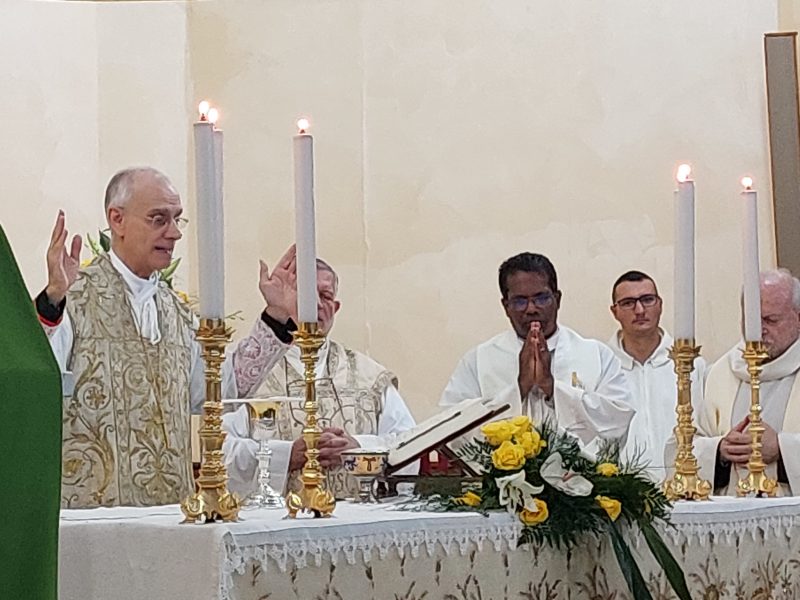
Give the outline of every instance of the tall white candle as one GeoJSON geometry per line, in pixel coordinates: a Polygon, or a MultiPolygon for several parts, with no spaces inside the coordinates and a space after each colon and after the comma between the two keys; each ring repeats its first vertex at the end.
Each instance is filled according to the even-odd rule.
{"type": "Polygon", "coordinates": [[[677,176],[678,186],[675,192],[674,277],[674,299],[675,307],[674,334],[676,339],[694,339],[695,335],[695,213],[694,182],[689,178],[691,171],[689,165],[683,164],[679,166],[677,176]]]}
{"type": "Polygon", "coordinates": [[[196,195],[197,199],[197,217],[199,289],[199,306],[200,316],[204,318],[224,318],[224,229],[222,199],[222,131],[214,131],[214,125],[209,118],[214,116],[206,103],[200,103],[201,117],[194,125],[196,195]]]}
{"type": "Polygon", "coordinates": [[[297,123],[299,132],[293,139],[294,184],[295,192],[295,212],[297,264],[298,317],[301,322],[317,322],[317,305],[315,216],[313,178],[313,138],[307,131],[309,125],[307,120],[301,118],[297,123]]]}
{"type": "Polygon", "coordinates": [[[753,181],[751,177],[744,177],[741,181],[743,188],[741,195],[743,206],[743,285],[744,307],[744,333],[746,341],[761,341],[760,271],[759,266],[758,231],[758,215],[757,195],[756,191],[752,189],[753,181]]]}

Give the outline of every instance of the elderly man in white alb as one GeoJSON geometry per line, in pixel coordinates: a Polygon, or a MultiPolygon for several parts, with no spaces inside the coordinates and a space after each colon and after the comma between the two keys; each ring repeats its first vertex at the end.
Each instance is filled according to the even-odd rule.
{"type": "Polygon", "coordinates": [[[537,423],[547,418],[575,436],[592,450],[599,439],[618,439],[624,444],[634,411],[630,404],[630,392],[619,362],[612,350],[599,341],[586,339],[556,321],[562,296],[558,286],[555,268],[546,256],[526,252],[507,259],[499,268],[500,301],[513,328],[471,349],[459,362],[440,400],[440,406],[446,407],[468,399],[493,397],[510,403],[512,414],[527,414],[537,423]]]}
{"type": "MultiPolygon", "coordinates": [[[[800,495],[800,388],[798,374],[800,370],[800,282],[788,270],[780,269],[761,273],[761,302],[762,338],[769,356],[761,374],[760,399],[765,430],[762,440],[762,453],[767,475],[779,482],[779,493],[783,495],[800,495]]],[[[751,438],[747,429],[751,393],[746,363],[741,355],[744,345],[741,341],[712,366],[707,377],[704,402],[698,418],[698,434],[695,440],[695,453],[704,478],[712,481],[717,494],[735,495],[737,480],[747,475],[747,465],[751,452],[751,438]]]]}
{"type": "MultiPolygon", "coordinates": [[[[413,427],[415,422],[397,389],[397,377],[384,367],[365,355],[328,338],[320,350],[316,367],[318,412],[318,423],[324,429],[318,443],[320,464],[327,469],[328,487],[337,498],[355,494],[355,483],[341,468],[341,451],[350,448],[386,449],[395,435],[413,427]]],[[[260,398],[280,396],[303,397],[305,386],[299,348],[293,344],[297,307],[295,248],[291,247],[271,273],[262,262],[262,292],[268,303],[262,317],[269,326],[270,347],[263,349],[257,344],[250,349],[240,346],[240,352],[256,357],[265,352],[272,354],[268,361],[276,366],[252,388],[249,397],[260,398]]],[[[296,474],[304,465],[306,446],[301,434],[306,419],[301,403],[281,404],[278,413],[278,436],[269,442],[272,453],[269,483],[278,491],[292,488],[298,481],[296,474]]],[[[231,489],[243,495],[255,489],[258,443],[250,439],[247,406],[223,416],[223,427],[228,433],[223,449],[231,489]]],[[[329,334],[341,303],[337,300],[338,276],[326,262],[317,259],[318,321],[321,332],[329,334]]],[[[416,472],[416,464],[402,471],[416,472]]]]}
{"type": "MultiPolygon", "coordinates": [[[[62,371],[74,373],[75,389],[63,402],[62,505],[67,508],[127,505],[145,506],[177,503],[194,491],[190,444],[190,410],[199,411],[205,398],[204,364],[195,336],[196,320],[186,304],[159,278],[159,271],[170,265],[176,242],[182,237],[182,205],[177,192],[167,177],[153,168],[132,168],[115,173],[105,191],[105,212],[111,232],[111,251],[95,257],[87,267],[80,269],[81,236],[73,236],[68,252],[64,212],[58,215],[47,254],[48,284],[35,300],[38,314],[62,371]]],[[[255,378],[273,365],[266,362],[268,355],[243,361],[232,351],[223,366],[223,390],[229,397],[247,393],[255,378]]],[[[246,342],[268,344],[266,324],[258,320],[246,342]]]]}
{"type": "MultiPolygon", "coordinates": [[[[610,310],[620,326],[608,343],[619,359],[632,393],[632,404],[636,412],[631,424],[624,456],[629,459],[635,457],[648,464],[647,473],[656,482],[664,481],[667,474],[664,452],[676,423],[677,379],[669,351],[674,339],[659,326],[663,305],[654,280],[642,271],[627,271],[617,279],[612,288],[612,303],[610,310]]],[[[702,386],[705,364],[701,357],[695,360],[692,376],[692,399],[695,406],[701,406],[702,386]]]]}

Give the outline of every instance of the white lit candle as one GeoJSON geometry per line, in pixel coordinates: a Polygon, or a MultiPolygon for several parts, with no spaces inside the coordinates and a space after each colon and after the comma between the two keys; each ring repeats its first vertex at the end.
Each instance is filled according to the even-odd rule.
{"type": "Polygon", "coordinates": [[[743,206],[743,285],[744,307],[744,332],[746,341],[761,341],[760,271],[759,266],[758,231],[758,215],[757,195],[756,191],[752,189],[753,181],[751,177],[743,177],[741,181],[743,188],[741,195],[743,206]]]}
{"type": "Polygon", "coordinates": [[[690,179],[691,169],[688,164],[681,164],[676,172],[677,188],[675,192],[674,277],[674,300],[675,306],[674,335],[676,339],[695,339],[695,215],[694,182],[690,179]]]}
{"type": "Polygon", "coordinates": [[[224,317],[224,230],[222,196],[222,131],[215,131],[214,123],[218,116],[216,109],[210,108],[209,103],[204,101],[199,104],[200,120],[194,124],[195,166],[197,209],[197,222],[199,273],[199,309],[201,317],[220,319],[224,317]]]}
{"type": "Polygon", "coordinates": [[[315,217],[313,178],[313,138],[307,131],[309,126],[308,119],[301,119],[297,121],[298,133],[293,139],[295,206],[297,285],[298,317],[301,322],[317,322],[317,305],[315,217]]]}

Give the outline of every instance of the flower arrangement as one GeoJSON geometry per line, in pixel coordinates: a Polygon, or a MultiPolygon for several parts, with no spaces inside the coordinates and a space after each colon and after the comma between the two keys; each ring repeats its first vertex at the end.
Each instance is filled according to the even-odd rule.
{"type": "Polygon", "coordinates": [[[428,506],[436,505],[443,510],[478,510],[505,509],[524,524],[519,543],[540,545],[546,543],[556,548],[569,548],[578,544],[585,535],[608,535],[622,572],[633,597],[638,600],[650,600],[651,596],[640,570],[621,532],[622,523],[639,529],[655,559],[664,571],[676,595],[683,600],[690,599],[683,572],[653,525],[655,521],[668,522],[670,504],[660,489],[644,475],[644,465],[631,464],[621,465],[619,458],[619,444],[609,442],[594,458],[583,453],[577,440],[568,434],[560,433],[547,421],[537,429],[527,416],[518,416],[507,420],[492,422],[480,428],[484,439],[475,439],[466,443],[460,452],[463,458],[480,467],[483,473],[480,491],[470,491],[459,497],[430,497],[428,506]]]}

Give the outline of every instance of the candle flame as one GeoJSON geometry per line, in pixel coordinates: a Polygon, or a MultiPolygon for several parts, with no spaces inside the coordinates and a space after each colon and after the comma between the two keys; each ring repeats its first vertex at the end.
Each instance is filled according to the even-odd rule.
{"type": "Polygon", "coordinates": [[[752,177],[748,176],[742,177],[741,184],[746,190],[751,190],[753,185],[753,181],[752,177]]]}
{"type": "Polygon", "coordinates": [[[210,108],[210,103],[204,100],[199,103],[198,108],[200,115],[200,120],[203,121],[207,120],[210,108]]]}
{"type": "Polygon", "coordinates": [[[682,183],[687,181],[691,173],[691,169],[690,165],[684,163],[678,166],[676,177],[677,181],[682,183]]]}
{"type": "Polygon", "coordinates": [[[300,118],[297,122],[297,127],[299,131],[299,133],[305,133],[308,129],[310,126],[309,120],[306,118],[300,118]]]}
{"type": "Polygon", "coordinates": [[[215,125],[219,119],[219,111],[215,108],[210,108],[208,112],[208,121],[212,123],[212,125],[215,125]]]}

